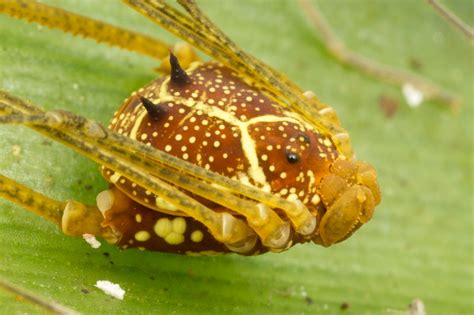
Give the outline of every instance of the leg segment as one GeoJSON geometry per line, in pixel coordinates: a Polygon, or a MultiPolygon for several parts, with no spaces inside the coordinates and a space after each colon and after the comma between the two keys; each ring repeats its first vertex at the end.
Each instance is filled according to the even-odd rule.
{"type": "Polygon", "coordinates": [[[72,200],[65,202],[54,200],[34,191],[27,187],[7,177],[0,175],[0,196],[15,203],[55,224],[62,229],[65,234],[73,236],[80,236],[87,233],[102,237],[113,244],[117,241],[117,237],[110,228],[105,228],[101,226],[103,218],[99,210],[95,207],[84,205],[76,201],[72,200]]]}
{"type": "Polygon", "coordinates": [[[132,51],[136,52],[158,59],[166,57],[169,52],[169,48],[167,44],[154,38],[96,20],[89,18],[64,10],[34,1],[14,0],[0,2],[0,13],[4,13],[13,17],[38,23],[51,28],[58,29],[87,38],[92,38],[98,42],[120,47],[132,51]]]}
{"type": "MultiPolygon", "coordinates": [[[[112,160],[116,165],[121,157],[124,163],[119,172],[143,187],[150,187],[156,183],[145,175],[140,176],[143,184],[125,173],[131,169],[143,168],[144,174],[151,174],[217,203],[246,217],[249,224],[262,240],[263,244],[271,248],[278,249],[285,248],[289,240],[289,227],[267,204],[274,205],[279,208],[284,209],[295,224],[295,229],[302,234],[308,234],[314,231],[315,219],[304,206],[301,202],[284,200],[214,173],[207,171],[137,142],[100,127],[94,122],[87,121],[81,117],[67,113],[55,111],[39,115],[13,115],[1,117],[3,122],[20,122],[34,125],[33,128],[38,130],[38,125],[47,125],[51,128],[61,128],[71,133],[77,132],[75,140],[71,140],[70,133],[67,140],[56,135],[52,137],[71,147],[72,142],[77,147],[88,141],[90,145],[87,149],[78,150],[82,153],[87,152],[88,156],[104,165],[110,164],[112,160]],[[241,194],[248,195],[262,202],[259,204],[243,199],[233,194],[227,190],[241,194]],[[154,154],[152,161],[136,154],[138,152],[154,154]],[[217,183],[225,189],[215,189],[209,183],[217,183]],[[177,170],[159,164],[170,161],[174,163],[167,163],[177,170]],[[195,176],[203,178],[207,183],[197,180],[195,176]],[[182,174],[183,171],[188,171],[189,176],[182,174]],[[98,157],[99,151],[102,157],[98,157]]],[[[17,100],[4,94],[5,101],[12,107],[30,112],[39,112],[23,105],[17,100]]],[[[160,181],[161,191],[158,195],[163,195],[163,190],[172,191],[172,187],[163,188],[166,184],[160,181]]],[[[182,197],[177,198],[177,191],[167,198],[173,198],[174,202],[182,197]]],[[[176,206],[180,209],[185,209],[182,204],[176,206]]],[[[39,128],[40,132],[45,133],[45,128],[39,128]]],[[[52,138],[51,132],[46,132],[48,136],[52,138]]],[[[117,170],[117,165],[109,168],[117,170]]]]}

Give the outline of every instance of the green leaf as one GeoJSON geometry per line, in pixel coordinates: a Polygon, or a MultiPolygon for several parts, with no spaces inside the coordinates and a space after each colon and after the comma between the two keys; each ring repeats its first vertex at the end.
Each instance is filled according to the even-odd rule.
{"type": "MultiPolygon", "coordinates": [[[[297,246],[286,252],[255,257],[226,256],[218,257],[189,257],[131,250],[122,251],[106,244],[96,251],[82,240],[64,236],[54,226],[8,202],[0,200],[0,277],[48,300],[53,300],[84,314],[197,314],[341,314],[340,304],[349,303],[348,314],[406,314],[407,306],[415,297],[425,302],[428,314],[473,314],[473,308],[473,132],[473,48],[464,37],[436,14],[425,1],[321,1],[322,11],[348,46],[370,58],[409,70],[411,64],[419,64],[417,72],[452,90],[465,100],[460,114],[454,115],[442,106],[427,102],[417,109],[406,106],[399,88],[380,83],[335,62],[325,51],[295,1],[208,1],[201,4],[212,19],[243,47],[285,73],[304,88],[311,90],[337,110],[344,125],[350,132],[359,158],[373,163],[378,171],[384,198],[372,221],[344,243],[327,249],[313,245],[297,246]],[[97,280],[110,280],[126,290],[125,300],[120,301],[106,295],[94,287],[97,280]],[[393,118],[386,118],[377,103],[383,94],[400,104],[393,118]]],[[[48,109],[63,108],[106,123],[123,100],[132,92],[154,78],[155,60],[0,15],[0,88],[25,98],[48,109]]],[[[92,204],[97,193],[106,187],[96,164],[22,127],[0,126],[0,172],[52,197],[60,199],[72,198],[92,204]],[[20,155],[12,153],[12,147],[21,148],[20,155]]],[[[56,5],[174,42],[172,37],[122,4],[110,1],[50,1],[56,5]]],[[[45,313],[41,309],[0,290],[0,314],[45,313]]],[[[474,11],[471,1],[445,2],[468,23],[474,24],[474,11]]]]}

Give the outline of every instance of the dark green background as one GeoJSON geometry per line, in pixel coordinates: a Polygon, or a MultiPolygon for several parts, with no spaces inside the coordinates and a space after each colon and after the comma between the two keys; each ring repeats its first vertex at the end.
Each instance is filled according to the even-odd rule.
{"type": "MultiPolygon", "coordinates": [[[[7,202],[0,201],[0,277],[49,299],[55,300],[83,313],[178,314],[402,314],[415,297],[423,299],[429,314],[473,314],[473,129],[473,45],[437,15],[425,1],[321,1],[321,8],[342,39],[352,48],[374,59],[405,69],[416,59],[421,65],[419,73],[452,90],[465,100],[461,112],[456,116],[442,106],[427,102],[415,109],[406,106],[399,88],[383,84],[336,63],[324,50],[295,1],[230,1],[206,0],[201,4],[210,17],[244,48],[285,73],[304,88],[311,90],[337,110],[345,128],[349,130],[359,158],[370,161],[378,171],[384,199],[371,222],[345,243],[326,249],[314,245],[298,246],[285,253],[250,258],[235,256],[194,258],[140,251],[121,251],[105,244],[98,250],[91,249],[83,240],[65,237],[52,225],[7,202]],[[92,287],[98,279],[107,279],[120,284],[127,292],[123,301],[113,299],[92,287]],[[381,94],[395,99],[400,104],[394,118],[386,118],[377,105],[381,94]],[[351,305],[345,312],[338,309],[344,301],[351,305]]],[[[130,93],[154,78],[155,61],[138,55],[6,17],[0,15],[0,88],[26,98],[49,109],[64,108],[106,123],[111,114],[130,93]]],[[[53,197],[63,199],[71,198],[92,203],[97,193],[106,187],[95,164],[60,145],[47,141],[23,127],[0,126],[0,172],[53,197]],[[21,158],[13,156],[11,147],[16,144],[22,147],[21,158]]],[[[78,12],[174,42],[174,38],[126,7],[113,1],[48,1],[78,12]]],[[[38,313],[42,311],[0,290],[0,314],[38,313]]],[[[474,24],[473,1],[448,1],[452,9],[468,22],[474,24]]]]}

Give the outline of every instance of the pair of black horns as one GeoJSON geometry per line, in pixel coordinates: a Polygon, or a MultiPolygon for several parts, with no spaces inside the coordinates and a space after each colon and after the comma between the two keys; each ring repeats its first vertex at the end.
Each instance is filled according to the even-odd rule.
{"type": "MultiPolygon", "coordinates": [[[[188,75],[182,68],[177,58],[174,54],[170,53],[169,61],[171,66],[171,70],[170,77],[171,83],[182,86],[191,83],[191,79],[188,75]]],[[[148,99],[144,97],[140,97],[141,102],[147,111],[150,118],[154,120],[158,120],[162,116],[163,110],[160,104],[155,104],[148,99]]]]}

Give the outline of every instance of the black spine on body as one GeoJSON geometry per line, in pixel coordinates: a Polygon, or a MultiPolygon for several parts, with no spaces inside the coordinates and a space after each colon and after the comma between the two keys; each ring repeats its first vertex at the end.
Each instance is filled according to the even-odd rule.
{"type": "Polygon", "coordinates": [[[170,74],[171,78],[171,82],[178,85],[185,85],[191,82],[190,78],[187,74],[182,68],[176,56],[171,53],[170,54],[170,59],[169,59],[171,67],[171,72],[170,74]]]}
{"type": "Polygon", "coordinates": [[[159,104],[155,104],[148,99],[144,97],[140,97],[140,99],[148,114],[151,119],[156,120],[160,119],[163,113],[163,110],[159,104]]]}

